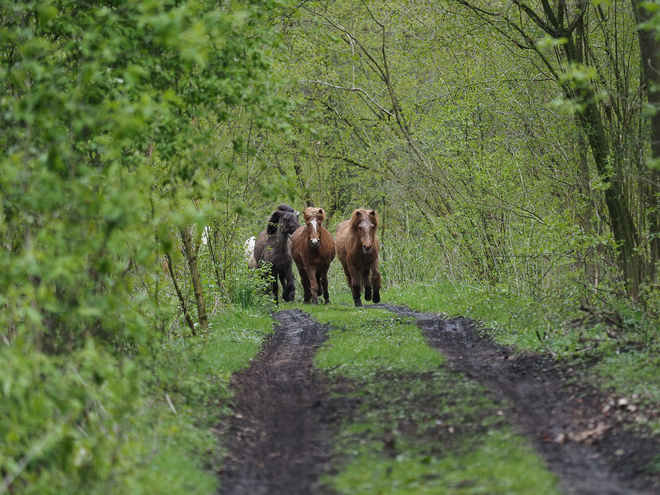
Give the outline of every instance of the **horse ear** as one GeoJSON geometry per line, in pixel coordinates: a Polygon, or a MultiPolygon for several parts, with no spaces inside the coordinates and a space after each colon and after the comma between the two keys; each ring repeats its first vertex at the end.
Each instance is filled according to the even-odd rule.
{"type": "Polygon", "coordinates": [[[375,210],[371,210],[369,213],[369,215],[374,224],[374,227],[378,228],[377,227],[379,222],[379,218],[375,210]]]}
{"type": "Polygon", "coordinates": [[[356,216],[360,217],[362,214],[363,213],[359,210],[356,210],[356,216]]]}
{"type": "Polygon", "coordinates": [[[279,223],[280,219],[280,215],[281,211],[276,210],[271,216],[269,220],[268,221],[267,230],[267,234],[270,236],[275,235],[277,231],[277,227],[279,223]]]}

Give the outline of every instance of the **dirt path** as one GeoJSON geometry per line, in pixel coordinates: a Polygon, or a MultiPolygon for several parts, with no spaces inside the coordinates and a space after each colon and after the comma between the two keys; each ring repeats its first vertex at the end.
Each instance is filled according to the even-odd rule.
{"type": "MultiPolygon", "coordinates": [[[[659,439],[637,439],[608,413],[603,411],[605,397],[575,380],[570,371],[547,359],[534,355],[513,355],[509,349],[477,336],[472,321],[463,318],[448,320],[436,315],[413,312],[407,308],[378,304],[369,307],[385,308],[402,316],[415,318],[427,337],[429,344],[445,355],[451,368],[481,382],[504,410],[519,433],[532,439],[536,449],[560,479],[564,493],[572,495],[635,495],[660,493],[660,479],[643,474],[642,470],[660,451],[659,439]]],[[[277,314],[278,322],[273,336],[248,370],[234,377],[232,386],[236,392],[233,414],[228,429],[230,452],[221,476],[222,494],[277,495],[318,495],[329,491],[318,483],[321,474],[331,471],[332,431],[337,419],[351,413],[352,405],[339,399],[328,399],[326,392],[327,379],[314,372],[312,362],[315,352],[326,339],[327,327],[316,322],[300,310],[285,310],[277,314]]]]}
{"type": "Polygon", "coordinates": [[[571,372],[552,361],[535,355],[513,355],[509,349],[477,336],[473,322],[464,318],[448,320],[432,314],[418,313],[402,307],[380,305],[400,315],[416,318],[419,328],[425,331],[430,345],[448,357],[453,368],[482,383],[496,399],[510,403],[508,416],[520,433],[532,439],[535,447],[561,481],[564,492],[568,494],[592,495],[655,494],[660,493],[660,479],[645,476],[642,470],[660,451],[659,439],[640,439],[635,437],[609,414],[603,411],[607,397],[572,379],[571,372]]]}
{"type": "Polygon", "coordinates": [[[234,377],[232,386],[236,392],[234,411],[229,428],[230,442],[230,453],[221,476],[221,494],[270,495],[311,495],[317,493],[315,483],[321,473],[329,468],[329,460],[326,454],[332,450],[327,444],[329,436],[327,424],[333,421],[334,415],[329,402],[324,401],[323,385],[313,377],[312,360],[317,349],[326,339],[327,327],[318,323],[298,309],[278,312],[275,332],[249,370],[234,377]]]}

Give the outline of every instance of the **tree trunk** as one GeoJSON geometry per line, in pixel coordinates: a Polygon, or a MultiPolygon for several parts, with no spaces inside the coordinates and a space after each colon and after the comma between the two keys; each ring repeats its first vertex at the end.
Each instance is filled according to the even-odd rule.
{"type": "Polygon", "coordinates": [[[208,329],[208,321],[203,294],[202,285],[197,263],[197,252],[193,245],[192,238],[188,229],[183,227],[180,231],[182,241],[185,255],[188,262],[194,293],[197,308],[199,323],[203,329],[208,329]]]}
{"type": "Polygon", "coordinates": [[[174,287],[180,302],[185,319],[188,325],[191,330],[193,336],[197,335],[195,328],[194,323],[189,313],[186,300],[181,291],[178,284],[176,277],[174,273],[173,262],[169,254],[166,254],[167,262],[167,267],[174,287]]]}
{"type": "Polygon", "coordinates": [[[216,249],[215,249],[217,238],[217,229],[209,229],[209,230],[208,243],[209,249],[216,279],[216,285],[220,291],[224,290],[223,280],[220,273],[219,268],[219,260],[216,254],[216,249]]]}
{"type": "MultiPolygon", "coordinates": [[[[607,186],[604,193],[610,227],[619,247],[619,264],[629,295],[634,299],[638,297],[642,274],[643,259],[638,252],[639,241],[635,224],[621,186],[621,182],[617,176],[612,177],[612,170],[618,173],[621,167],[614,167],[613,159],[593,87],[589,85],[575,88],[562,83],[562,88],[567,98],[576,97],[584,106],[584,110],[578,113],[584,131],[592,151],[598,174],[607,186]]],[[[569,32],[563,23],[565,5],[560,3],[557,16],[551,15],[549,4],[544,3],[546,13],[558,33],[567,34],[567,42],[562,46],[568,63],[582,62],[582,54],[578,42],[583,42],[580,23],[576,24],[577,32],[569,32]]],[[[586,1],[581,8],[586,9],[586,1]]]]}
{"type": "MultiPolygon", "coordinates": [[[[660,40],[656,29],[647,30],[638,28],[638,34],[641,63],[646,90],[648,103],[655,111],[650,118],[651,154],[652,160],[660,160],[660,40]]],[[[651,171],[651,184],[647,191],[651,212],[649,216],[649,228],[651,236],[649,278],[656,277],[656,264],[660,259],[660,213],[657,209],[660,190],[660,174],[656,171],[651,171]]],[[[640,6],[639,0],[631,0],[635,16],[636,22],[640,24],[649,20],[651,15],[646,9],[640,6]]]]}
{"type": "MultiPolygon", "coordinates": [[[[658,38],[658,33],[656,29],[638,29],[639,46],[643,72],[647,93],[648,103],[656,110],[651,119],[651,149],[653,159],[660,158],[660,41],[658,38]]],[[[640,7],[639,0],[632,0],[632,5],[637,23],[640,24],[649,20],[652,15],[645,9],[640,7]]]]}
{"type": "Polygon", "coordinates": [[[586,105],[585,111],[580,114],[580,119],[586,132],[599,175],[608,186],[604,191],[610,226],[620,249],[619,256],[620,264],[629,293],[634,299],[638,296],[642,270],[642,260],[637,251],[638,243],[636,228],[631,214],[622,192],[620,181],[610,179],[609,171],[611,166],[609,162],[611,158],[609,144],[606,138],[601,117],[595,102],[595,96],[592,89],[583,90],[581,96],[586,105]]]}

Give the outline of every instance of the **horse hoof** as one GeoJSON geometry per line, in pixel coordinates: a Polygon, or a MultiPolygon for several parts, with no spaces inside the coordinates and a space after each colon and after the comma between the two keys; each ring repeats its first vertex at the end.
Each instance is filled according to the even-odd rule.
{"type": "Polygon", "coordinates": [[[327,305],[332,303],[330,301],[329,299],[326,299],[324,303],[325,304],[327,305]]]}
{"type": "Polygon", "coordinates": [[[373,302],[375,303],[379,303],[380,301],[380,294],[377,292],[375,292],[373,296],[373,302]]]}
{"type": "Polygon", "coordinates": [[[354,303],[355,303],[355,307],[362,307],[362,304],[360,300],[355,300],[354,303]]]}

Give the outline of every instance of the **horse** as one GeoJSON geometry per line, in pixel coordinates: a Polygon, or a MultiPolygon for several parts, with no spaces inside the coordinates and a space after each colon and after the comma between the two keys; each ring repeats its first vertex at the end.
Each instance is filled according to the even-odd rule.
{"type": "Polygon", "coordinates": [[[350,219],[340,223],[337,227],[335,244],[338,258],[342,265],[348,285],[351,289],[355,307],[362,307],[361,292],[364,286],[364,299],[370,302],[373,290],[373,303],[380,303],[380,295],[381,277],[378,268],[378,261],[379,243],[376,233],[378,225],[378,214],[374,211],[360,208],[353,211],[350,219]]]}
{"type": "Polygon", "coordinates": [[[250,236],[244,243],[245,258],[248,264],[248,268],[253,269],[257,268],[257,263],[254,257],[254,252],[256,240],[256,236],[250,236]]]}
{"type": "Polygon", "coordinates": [[[325,220],[325,213],[322,208],[308,207],[303,212],[305,224],[297,229],[291,237],[291,250],[293,259],[298,269],[304,291],[304,303],[318,304],[319,289],[325,300],[325,305],[330,303],[327,274],[331,263],[335,257],[335,242],[329,231],[323,228],[322,224],[325,220]]]}
{"type": "Polygon", "coordinates": [[[287,204],[280,204],[269,218],[266,229],[259,233],[255,242],[254,259],[259,266],[263,266],[267,263],[271,264],[269,274],[272,278],[272,292],[276,304],[278,304],[279,281],[282,286],[282,298],[287,302],[293,301],[295,297],[295,289],[292,266],[292,259],[290,247],[290,237],[300,225],[298,219],[299,213],[287,204]]]}

